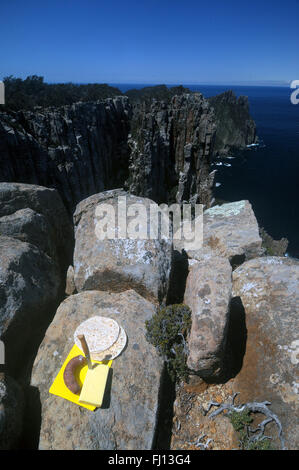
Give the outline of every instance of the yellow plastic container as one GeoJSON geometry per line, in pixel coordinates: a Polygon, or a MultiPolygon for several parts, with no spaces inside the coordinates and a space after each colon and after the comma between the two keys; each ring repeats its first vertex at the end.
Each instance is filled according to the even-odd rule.
{"type": "MultiPolygon", "coordinates": [[[[74,345],[71,350],[69,354],[63,364],[49,390],[49,393],[61,397],[78,405],[93,411],[97,408],[94,406],[83,403],[79,403],[80,392],[77,394],[72,393],[66,386],[64,382],[63,376],[64,370],[69,361],[74,357],[79,355],[83,355],[82,352],[77,345],[74,345]]],[[[81,387],[82,386],[89,366],[85,365],[77,368],[75,377],[81,387]]],[[[113,361],[112,360],[108,361],[93,361],[91,362],[96,363],[108,365],[108,367],[111,367],[113,361]]]]}

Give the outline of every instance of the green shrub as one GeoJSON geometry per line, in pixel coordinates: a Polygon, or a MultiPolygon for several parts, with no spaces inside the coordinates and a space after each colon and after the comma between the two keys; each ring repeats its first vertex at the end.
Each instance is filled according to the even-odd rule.
{"type": "Polygon", "coordinates": [[[274,450],[271,441],[267,438],[260,438],[254,441],[255,440],[250,439],[249,434],[247,431],[249,425],[252,423],[253,419],[251,415],[251,411],[246,407],[242,412],[232,411],[228,415],[231,422],[235,430],[239,435],[240,448],[243,450],[274,450]]]}
{"type": "Polygon", "coordinates": [[[172,380],[180,379],[187,380],[188,376],[188,369],[186,363],[188,352],[186,340],[191,326],[191,310],[187,305],[181,304],[174,304],[160,309],[152,318],[152,319],[146,322],[146,327],[147,331],[146,336],[147,340],[156,347],[159,353],[163,357],[167,364],[169,374],[172,380]]]}
{"type": "Polygon", "coordinates": [[[229,414],[230,420],[235,430],[235,431],[239,432],[241,431],[253,421],[249,409],[245,408],[242,412],[238,412],[234,411],[229,414]]]}

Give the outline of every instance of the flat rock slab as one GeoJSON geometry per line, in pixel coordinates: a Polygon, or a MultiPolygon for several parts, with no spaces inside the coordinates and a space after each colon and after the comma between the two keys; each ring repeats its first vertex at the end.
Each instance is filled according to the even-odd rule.
{"type": "Polygon", "coordinates": [[[42,411],[42,417],[39,449],[151,449],[155,433],[158,407],[158,399],[163,362],[153,347],[145,340],[145,321],[150,319],[155,312],[155,307],[133,290],[120,293],[112,293],[96,291],[87,291],[69,297],[60,305],[41,345],[35,361],[31,384],[39,389],[42,411]],[[82,321],[95,315],[106,316],[115,320],[125,329],[128,339],[126,348],[120,356],[113,361],[112,384],[104,407],[92,412],[54,395],[50,395],[48,391],[62,364],[73,345],[73,332],[82,321]]]}
{"type": "Polygon", "coordinates": [[[243,200],[212,207],[204,212],[204,244],[208,245],[219,255],[225,256],[231,260],[237,256],[244,256],[245,260],[261,255],[261,247],[262,241],[259,235],[259,227],[251,205],[249,201],[243,200]]]}
{"type": "MultiPolygon", "coordinates": [[[[79,204],[74,215],[75,228],[74,275],[74,280],[77,292],[96,289],[117,292],[133,289],[151,301],[162,301],[165,297],[167,292],[171,261],[171,255],[172,245],[170,240],[124,238],[120,239],[99,239],[96,233],[96,228],[100,220],[96,215],[96,209],[103,204],[110,204],[115,210],[117,227],[118,196],[126,197],[127,208],[134,204],[142,204],[145,209],[155,202],[149,199],[132,196],[121,190],[112,190],[92,196],[79,204]]],[[[132,217],[128,217],[128,222],[132,221],[132,217]]]]}
{"type": "MultiPolygon", "coordinates": [[[[215,255],[222,256],[228,258],[232,264],[240,264],[246,260],[260,256],[263,252],[262,245],[262,241],[260,237],[258,224],[250,203],[244,200],[212,207],[203,212],[203,248],[196,250],[185,250],[189,258],[200,259],[204,250],[212,250],[215,255]]],[[[176,240],[174,248],[180,250],[183,248],[182,242],[176,240]]]]}
{"type": "Polygon", "coordinates": [[[225,344],[225,336],[228,324],[232,282],[231,278],[232,274],[232,269],[228,260],[224,258],[211,255],[200,261],[194,260],[189,260],[189,266],[190,270],[187,278],[184,302],[192,309],[192,324],[188,343],[189,345],[189,353],[187,364],[189,368],[205,378],[210,378],[221,373],[222,362],[225,344]]]}
{"type": "Polygon", "coordinates": [[[241,371],[233,381],[233,390],[240,393],[240,401],[244,403],[248,401],[271,401],[271,410],[278,416],[282,424],[287,449],[299,449],[299,425],[298,421],[299,405],[299,332],[298,328],[299,308],[299,261],[294,259],[275,257],[263,257],[248,261],[234,271],[233,276],[233,295],[241,298],[245,311],[246,318],[247,338],[246,350],[241,371]]]}

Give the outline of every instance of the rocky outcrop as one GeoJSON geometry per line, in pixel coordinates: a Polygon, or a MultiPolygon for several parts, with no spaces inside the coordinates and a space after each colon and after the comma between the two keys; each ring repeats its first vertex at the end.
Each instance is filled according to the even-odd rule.
{"type": "Polygon", "coordinates": [[[210,104],[214,109],[217,129],[215,138],[214,153],[216,155],[225,155],[241,149],[245,149],[247,145],[257,142],[256,131],[256,126],[254,121],[251,117],[249,111],[249,106],[248,97],[244,96],[237,97],[231,90],[214,97],[209,98],[208,100],[210,104]]]}
{"type": "Polygon", "coordinates": [[[21,209],[7,216],[0,217],[0,232],[2,236],[4,235],[18,239],[21,241],[32,243],[55,260],[57,258],[56,247],[53,242],[52,238],[47,235],[51,232],[52,228],[48,223],[45,217],[29,208],[21,209]]]}
{"type": "Polygon", "coordinates": [[[51,257],[59,267],[64,277],[64,273],[72,259],[73,245],[73,231],[71,221],[68,215],[60,197],[56,190],[34,185],[18,183],[0,183],[0,234],[9,236],[34,245],[51,257]]]}
{"type": "Polygon", "coordinates": [[[226,337],[228,326],[232,282],[231,277],[232,269],[228,260],[212,254],[201,259],[201,261],[189,260],[189,266],[190,270],[187,278],[184,302],[191,308],[192,314],[192,325],[188,341],[189,351],[187,362],[188,367],[194,372],[204,378],[215,378],[220,375],[223,370],[223,364],[226,342],[226,337]]]}
{"type": "Polygon", "coordinates": [[[129,124],[130,106],[126,97],[119,97],[101,102],[78,103],[58,108],[37,108],[34,112],[29,111],[6,114],[0,112],[0,181],[17,181],[57,188],[65,204],[71,212],[79,201],[97,192],[119,186],[127,178],[128,154],[127,139],[129,124]]]}
{"type": "Polygon", "coordinates": [[[13,378],[0,373],[0,450],[5,450],[18,449],[19,445],[19,439],[22,433],[24,405],[24,395],[21,388],[13,378]]]}
{"type": "Polygon", "coordinates": [[[290,449],[299,449],[299,427],[296,420],[299,410],[299,381],[298,370],[299,338],[298,333],[299,279],[299,264],[298,260],[276,257],[263,257],[246,262],[233,273],[233,295],[240,298],[244,307],[246,318],[247,337],[246,350],[241,371],[233,381],[233,391],[240,392],[240,398],[243,402],[248,401],[269,401],[272,405],[272,409],[281,421],[286,447],[290,449]]]}
{"type": "Polygon", "coordinates": [[[187,363],[191,370],[207,380],[214,380],[226,374],[228,356],[231,354],[227,345],[228,329],[231,316],[231,270],[248,259],[263,255],[262,241],[259,235],[259,228],[252,207],[248,201],[239,201],[212,207],[203,212],[202,224],[203,230],[203,242],[202,247],[190,250],[183,240],[174,240],[174,252],[177,256],[173,258],[173,271],[178,277],[178,272],[182,272],[184,264],[189,259],[189,272],[186,278],[186,285],[184,301],[192,310],[192,324],[189,342],[189,355],[187,363]]]}
{"type": "Polygon", "coordinates": [[[218,205],[204,211],[202,220],[203,234],[203,244],[201,248],[197,249],[189,249],[188,245],[184,246],[184,240],[174,240],[174,248],[180,252],[184,249],[189,258],[201,260],[204,257],[206,252],[212,251],[215,255],[223,257],[228,259],[234,267],[249,259],[260,256],[265,252],[262,246],[262,240],[259,233],[259,229],[257,221],[251,205],[247,200],[240,201],[218,205]]]}
{"type": "Polygon", "coordinates": [[[73,241],[73,232],[71,223],[57,191],[39,186],[16,183],[0,183],[0,256],[1,262],[0,279],[0,338],[5,343],[6,357],[6,367],[10,374],[17,376],[23,372],[31,358],[63,295],[66,269],[72,259],[73,241]]]}
{"type": "Polygon", "coordinates": [[[0,237],[0,257],[1,261],[0,280],[0,337],[5,345],[5,362],[7,370],[11,375],[17,375],[32,352],[32,348],[37,343],[42,331],[48,324],[59,300],[61,284],[60,274],[54,261],[35,246],[10,237],[0,237]]]}
{"type": "Polygon", "coordinates": [[[298,450],[299,444],[298,410],[299,406],[298,374],[299,352],[298,326],[299,260],[279,257],[259,257],[244,263],[233,272],[232,320],[227,332],[231,342],[231,355],[226,357],[226,363],[239,362],[234,374],[219,383],[208,384],[195,375],[188,383],[178,384],[174,410],[171,449],[219,449],[223,450],[236,449],[246,445],[246,438],[251,437],[251,448],[262,448],[267,443],[274,449],[286,448],[290,450],[298,450]],[[238,411],[235,417],[243,410],[256,409],[251,415],[250,429],[256,432],[246,432],[246,425],[243,429],[243,436],[232,427],[231,416],[228,410],[233,404],[238,411]],[[215,412],[227,403],[227,412],[215,416],[215,412]],[[233,402],[233,394],[238,394],[233,402]],[[272,440],[265,439],[268,435],[272,440]]]}
{"type": "Polygon", "coordinates": [[[281,256],[279,257],[285,256],[289,242],[289,241],[285,238],[284,237],[279,240],[275,240],[268,234],[264,228],[260,227],[260,235],[262,239],[262,245],[265,250],[265,253],[270,256],[281,256]]]}
{"type": "Polygon", "coordinates": [[[221,256],[227,257],[232,263],[247,260],[261,255],[263,251],[261,247],[262,243],[259,233],[259,229],[257,221],[251,205],[249,201],[244,200],[225,204],[219,206],[215,206],[205,211],[203,221],[204,244],[209,246],[214,252],[221,256]]]}
{"type": "Polygon", "coordinates": [[[31,384],[39,390],[42,412],[42,417],[39,448],[56,450],[67,449],[103,449],[124,450],[151,449],[155,435],[158,407],[158,400],[163,363],[156,350],[145,340],[145,321],[150,319],[155,311],[154,306],[134,291],[130,290],[122,293],[112,293],[96,291],[83,292],[67,298],[60,306],[51,324],[41,345],[34,365],[31,384]],[[68,401],[48,393],[49,388],[60,368],[63,361],[73,345],[73,332],[81,322],[94,315],[107,316],[114,319],[125,329],[128,338],[127,347],[119,357],[113,361],[111,383],[105,405],[93,412],[75,405],[68,401]]]}
{"type": "MultiPolygon", "coordinates": [[[[134,289],[143,296],[155,302],[163,300],[167,293],[172,247],[171,240],[147,239],[133,239],[126,235],[118,234],[123,238],[109,239],[100,239],[97,230],[100,225],[100,214],[96,212],[104,205],[109,205],[115,212],[115,225],[118,220],[118,206],[120,197],[126,206],[124,215],[136,204],[140,204],[146,212],[154,202],[148,199],[130,195],[122,190],[114,190],[98,194],[86,199],[78,205],[74,215],[75,229],[74,274],[74,280],[77,291],[97,289],[118,292],[130,289],[134,289]]],[[[133,216],[127,217],[128,229],[135,219],[135,211],[133,216]]],[[[113,229],[113,235],[118,233],[113,229]]]]}
{"type": "Polygon", "coordinates": [[[200,202],[208,206],[210,205],[213,178],[210,174],[209,160],[215,131],[214,116],[207,102],[200,93],[174,96],[168,105],[165,101],[154,101],[150,104],[146,103],[135,104],[129,139],[129,144],[131,148],[130,165],[130,176],[126,186],[132,193],[151,198],[158,202],[200,202]]]}
{"type": "Polygon", "coordinates": [[[165,86],[162,95],[158,92],[159,101],[148,99],[146,93],[143,101],[131,104],[126,96],[121,96],[94,102],[80,102],[65,106],[46,108],[37,107],[32,111],[24,111],[0,113],[0,181],[15,181],[52,187],[58,190],[67,208],[72,212],[78,202],[91,195],[105,190],[123,186],[134,194],[152,199],[158,202],[200,202],[210,207],[214,174],[210,169],[210,162],[213,152],[215,132],[217,138],[216,149],[225,151],[229,148],[242,148],[252,141],[255,128],[248,111],[248,103],[244,97],[237,100],[231,92],[207,101],[200,93],[191,93],[180,87],[169,92],[165,86]]]}

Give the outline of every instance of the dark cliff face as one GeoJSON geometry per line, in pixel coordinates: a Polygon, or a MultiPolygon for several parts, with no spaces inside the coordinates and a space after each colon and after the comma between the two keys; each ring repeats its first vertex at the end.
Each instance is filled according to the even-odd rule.
{"type": "Polygon", "coordinates": [[[249,105],[248,98],[244,96],[237,97],[231,90],[208,99],[210,105],[214,108],[217,130],[215,138],[214,150],[214,154],[219,154],[223,155],[231,153],[237,150],[244,149],[248,145],[256,142],[256,126],[254,121],[251,117],[249,111],[249,105]]]}
{"type": "Polygon", "coordinates": [[[201,202],[209,206],[211,198],[211,188],[213,180],[210,170],[211,145],[215,131],[214,115],[208,103],[201,94],[186,94],[179,96],[174,96],[169,103],[154,100],[151,104],[145,103],[134,104],[129,143],[131,150],[129,171],[130,175],[127,186],[130,191],[136,194],[141,194],[158,202],[201,202]]]}
{"type": "Polygon", "coordinates": [[[170,93],[166,101],[148,100],[131,103],[127,97],[123,96],[96,102],[80,102],[56,108],[36,108],[32,111],[0,112],[0,181],[29,183],[56,188],[71,213],[79,201],[98,192],[123,186],[134,194],[148,197],[159,203],[184,202],[201,202],[209,208],[212,196],[213,174],[209,171],[216,131],[216,150],[245,146],[252,138],[255,129],[253,121],[249,119],[248,105],[245,99],[236,100],[233,94],[224,94],[209,102],[199,93],[184,93],[173,97],[170,93]],[[211,104],[215,107],[215,116],[211,104]]]}
{"type": "Polygon", "coordinates": [[[6,114],[0,112],[0,181],[32,183],[55,188],[59,191],[67,207],[72,210],[78,202],[92,194],[121,185],[128,176],[128,150],[127,139],[131,109],[127,97],[118,97],[114,99],[108,99],[102,102],[76,103],[70,106],[55,108],[37,109],[33,112],[29,111],[6,114]]]}

